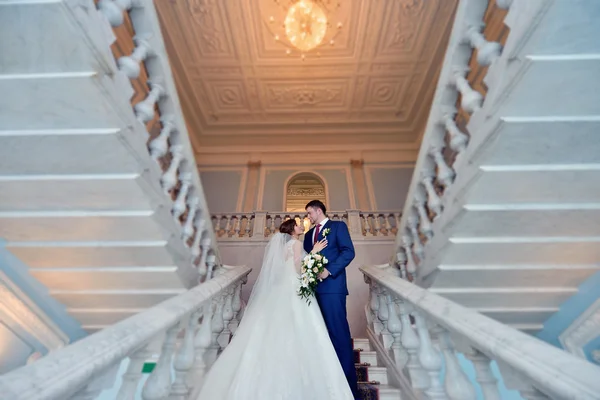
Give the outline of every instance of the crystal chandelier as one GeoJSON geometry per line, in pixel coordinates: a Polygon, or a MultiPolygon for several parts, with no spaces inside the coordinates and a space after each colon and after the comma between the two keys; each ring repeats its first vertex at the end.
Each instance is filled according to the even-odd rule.
{"type": "MultiPolygon", "coordinates": [[[[282,0],[273,0],[275,4],[285,12],[285,18],[281,26],[284,34],[281,35],[275,30],[273,39],[287,47],[286,53],[291,56],[293,47],[300,51],[302,60],[304,60],[307,53],[320,47],[327,43],[332,47],[335,43],[335,39],[342,29],[342,23],[338,22],[335,30],[330,22],[333,12],[341,6],[340,1],[324,0],[290,0],[284,3],[282,0]]],[[[277,27],[278,25],[274,16],[270,16],[269,21],[270,25],[277,27]]],[[[318,57],[320,52],[316,52],[318,57]]]]}

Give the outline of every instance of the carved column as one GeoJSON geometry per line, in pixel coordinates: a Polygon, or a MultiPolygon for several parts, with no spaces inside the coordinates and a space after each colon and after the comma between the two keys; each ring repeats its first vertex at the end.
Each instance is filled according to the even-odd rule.
{"type": "Polygon", "coordinates": [[[249,161],[247,164],[247,174],[244,197],[243,208],[242,212],[253,212],[256,208],[256,201],[258,190],[259,172],[260,174],[261,161],[249,161]]]}
{"type": "Polygon", "coordinates": [[[360,210],[371,210],[373,207],[370,205],[364,170],[364,162],[361,158],[361,160],[350,160],[352,178],[354,185],[355,193],[357,201],[357,205],[360,210]]]}

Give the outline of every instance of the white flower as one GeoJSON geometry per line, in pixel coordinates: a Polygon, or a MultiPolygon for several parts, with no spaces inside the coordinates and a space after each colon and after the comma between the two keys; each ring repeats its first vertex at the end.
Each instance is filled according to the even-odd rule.
{"type": "Polygon", "coordinates": [[[315,254],[314,257],[316,260],[320,260],[324,257],[319,254],[315,254]]]}
{"type": "Polygon", "coordinates": [[[323,261],[322,259],[323,264],[327,264],[328,263],[328,259],[325,257],[323,257],[323,261]]]}
{"type": "Polygon", "coordinates": [[[310,277],[309,282],[313,283],[311,282],[315,282],[315,278],[311,278],[310,277]]]}
{"type": "Polygon", "coordinates": [[[323,230],[323,236],[326,237],[330,232],[330,228],[327,228],[323,230]]]}

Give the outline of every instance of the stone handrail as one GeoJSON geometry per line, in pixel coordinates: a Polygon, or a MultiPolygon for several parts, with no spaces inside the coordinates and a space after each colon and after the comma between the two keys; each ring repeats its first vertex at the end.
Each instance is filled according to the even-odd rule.
{"type": "Polygon", "coordinates": [[[519,391],[524,399],[600,400],[600,367],[594,365],[539,340],[421,288],[394,274],[395,268],[385,265],[360,268],[370,288],[370,298],[365,310],[367,315],[369,335],[380,346],[405,385],[404,389],[414,393],[423,392],[429,399],[473,400],[477,398],[474,384],[466,376],[456,354],[460,352],[473,362],[477,374],[476,378],[486,399],[500,399],[497,382],[490,368],[490,363],[492,359],[499,365],[506,387],[519,391]],[[445,376],[439,376],[445,363],[445,376]]]}
{"type": "Polygon", "coordinates": [[[130,110],[134,134],[149,141],[147,147],[150,161],[154,164],[150,168],[160,176],[160,185],[166,197],[175,222],[180,228],[181,239],[191,251],[192,264],[197,270],[201,277],[205,277],[208,271],[207,260],[216,260],[216,264],[220,265],[220,258],[214,233],[210,228],[209,213],[207,204],[186,125],[178,97],[156,10],[152,0],[98,0],[97,9],[104,18],[100,20],[107,26],[95,30],[105,32],[109,43],[113,43],[115,39],[111,29],[123,25],[126,15],[130,20],[135,32],[134,39],[136,46],[131,55],[119,58],[116,62],[117,72],[112,78],[122,95],[128,97],[122,104],[127,104],[133,92],[131,80],[138,78],[143,68],[147,72],[150,89],[145,99],[137,103],[130,110]],[[151,138],[147,130],[146,124],[160,117],[162,128],[158,136],[151,138]]]}
{"type": "Polygon", "coordinates": [[[467,78],[469,62],[476,49],[478,65],[488,67],[488,74],[502,54],[502,47],[499,43],[487,41],[481,32],[483,25],[483,18],[488,6],[506,8],[514,6],[513,1],[503,0],[490,6],[488,1],[474,0],[459,0],[455,14],[455,18],[428,120],[423,136],[422,143],[407,196],[397,237],[395,259],[406,266],[412,280],[415,275],[420,276],[420,269],[425,257],[425,246],[434,234],[434,222],[443,212],[444,206],[448,201],[448,191],[452,186],[462,156],[472,139],[456,125],[456,115],[462,108],[472,119],[482,112],[484,97],[471,87],[467,78]]]}
{"type": "MultiPolygon", "coordinates": [[[[141,377],[141,368],[147,358],[153,354],[150,350],[153,344],[158,343],[160,356],[155,368],[145,384],[142,394],[143,400],[174,398],[187,398],[199,385],[205,372],[216,358],[219,351],[227,345],[241,318],[242,305],[240,297],[241,287],[251,270],[247,267],[225,267],[214,278],[184,293],[44,357],[32,364],[0,376],[0,398],[14,400],[57,400],[95,398],[106,386],[103,381],[129,356],[130,362],[117,398],[122,399],[133,399],[141,377]],[[185,331],[181,344],[176,351],[175,346],[178,335],[185,331]],[[171,380],[172,367],[175,371],[175,380],[171,380]]],[[[108,387],[112,387],[114,379],[108,379],[108,387]]]]}
{"type": "MultiPolygon", "coordinates": [[[[224,213],[211,215],[215,235],[221,240],[264,240],[276,232],[283,221],[293,218],[300,224],[304,224],[306,231],[311,226],[304,212],[278,212],[256,211],[251,213],[224,213]]],[[[400,211],[368,211],[349,210],[345,211],[331,211],[327,213],[331,220],[342,221],[348,225],[351,235],[356,238],[375,238],[382,239],[388,237],[395,237],[398,230],[401,215],[400,211]]]]}

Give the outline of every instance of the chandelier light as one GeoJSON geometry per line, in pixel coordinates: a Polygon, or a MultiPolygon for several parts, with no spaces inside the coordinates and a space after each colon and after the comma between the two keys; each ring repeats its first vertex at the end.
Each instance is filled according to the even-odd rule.
{"type": "MultiPolygon", "coordinates": [[[[305,59],[307,53],[318,48],[327,43],[332,47],[335,43],[335,38],[342,29],[342,23],[338,22],[334,30],[330,22],[333,12],[341,7],[340,1],[324,0],[289,0],[285,6],[283,0],[273,0],[277,6],[281,7],[285,13],[285,17],[280,26],[273,15],[269,17],[269,24],[275,27],[281,26],[283,30],[282,36],[274,30],[274,39],[286,47],[286,54],[291,55],[294,49],[300,51],[302,60],[305,59]]],[[[320,56],[319,51],[316,56],[320,56]]]]}

